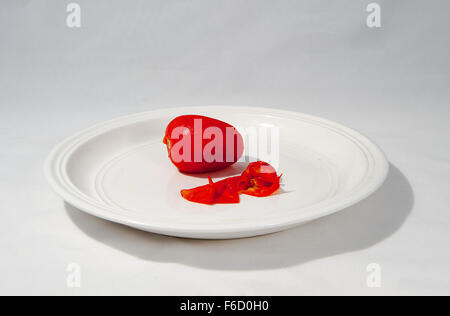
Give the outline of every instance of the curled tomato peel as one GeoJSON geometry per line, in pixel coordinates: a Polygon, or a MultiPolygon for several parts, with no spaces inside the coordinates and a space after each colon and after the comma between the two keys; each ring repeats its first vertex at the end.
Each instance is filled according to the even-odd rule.
{"type": "Polygon", "coordinates": [[[181,191],[182,197],[189,201],[199,203],[212,205],[213,204],[221,204],[240,203],[239,195],[244,194],[257,197],[266,197],[276,192],[279,188],[281,175],[277,176],[276,170],[269,164],[265,162],[259,161],[250,164],[244,172],[239,176],[230,177],[214,183],[210,176],[208,179],[208,184],[191,189],[181,191]]]}
{"type": "Polygon", "coordinates": [[[239,190],[240,176],[236,176],[219,181],[215,183],[209,176],[208,179],[209,183],[205,185],[191,189],[181,191],[182,197],[189,201],[198,203],[207,204],[223,204],[238,203],[240,202],[239,195],[239,190]]]}
{"type": "Polygon", "coordinates": [[[263,197],[271,195],[279,189],[281,176],[277,176],[276,169],[266,162],[259,161],[250,164],[245,171],[241,175],[246,181],[246,185],[241,191],[242,195],[243,194],[259,197],[263,197]]]}

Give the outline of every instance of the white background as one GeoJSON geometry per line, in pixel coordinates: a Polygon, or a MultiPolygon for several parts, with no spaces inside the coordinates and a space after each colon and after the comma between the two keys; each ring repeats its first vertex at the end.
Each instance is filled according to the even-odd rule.
{"type": "Polygon", "coordinates": [[[373,30],[366,26],[366,5],[372,1],[336,0],[180,0],[140,1],[80,0],[82,24],[81,29],[69,29],[66,24],[66,1],[0,0],[0,294],[54,294],[69,295],[92,294],[233,295],[361,294],[450,294],[450,82],[449,1],[378,0],[382,7],[382,28],[373,30]],[[295,229],[262,237],[228,241],[200,241],[165,237],[137,231],[92,217],[68,206],[51,191],[44,178],[42,169],[45,156],[62,139],[93,124],[122,115],[164,107],[210,104],[255,105],[300,111],[334,120],[359,130],[370,137],[384,149],[392,165],[387,182],[375,195],[343,212],[295,229]],[[368,288],[366,267],[373,262],[381,266],[382,288],[368,288]],[[66,266],[72,262],[81,265],[81,288],[68,288],[66,266]]]}

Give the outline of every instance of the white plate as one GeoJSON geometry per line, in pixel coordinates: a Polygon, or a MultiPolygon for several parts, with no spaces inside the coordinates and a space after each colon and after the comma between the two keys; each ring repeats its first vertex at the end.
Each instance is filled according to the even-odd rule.
{"type": "MultiPolygon", "coordinates": [[[[52,186],[65,201],[79,209],[99,217],[146,231],[180,237],[215,239],[235,238],[253,236],[284,230],[341,210],[367,197],[382,185],[388,171],[388,163],[382,151],[370,140],[353,130],[331,121],[300,113],[264,108],[220,106],[163,109],[124,117],[103,123],[83,131],[68,139],[54,149],[46,163],[46,175],[52,186]],[[162,140],[166,125],[175,117],[184,114],[202,114],[223,120],[237,127],[244,128],[251,126],[278,126],[280,134],[280,156],[279,171],[284,173],[281,193],[265,198],[241,196],[241,204],[208,206],[188,202],[180,196],[179,190],[206,184],[205,175],[190,176],[179,173],[169,160],[162,140]]],[[[242,162],[232,167],[212,174],[215,179],[239,173],[245,166],[242,162]]]]}

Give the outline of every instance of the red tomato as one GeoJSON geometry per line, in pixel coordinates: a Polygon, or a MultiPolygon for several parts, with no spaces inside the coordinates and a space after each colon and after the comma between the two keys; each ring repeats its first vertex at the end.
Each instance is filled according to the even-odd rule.
{"type": "Polygon", "coordinates": [[[188,173],[195,173],[208,172],[225,168],[233,164],[242,156],[244,147],[242,135],[231,125],[222,121],[205,116],[195,115],[184,115],[176,118],[168,124],[163,141],[167,148],[171,161],[180,171],[188,173]]]}
{"type": "Polygon", "coordinates": [[[230,177],[214,183],[209,176],[209,184],[194,188],[181,191],[182,198],[192,202],[211,205],[216,204],[220,204],[239,203],[240,199],[238,194],[245,194],[258,197],[265,197],[270,195],[277,191],[280,187],[280,181],[281,175],[277,176],[276,170],[270,164],[260,161],[249,164],[244,172],[239,176],[230,177]]]}

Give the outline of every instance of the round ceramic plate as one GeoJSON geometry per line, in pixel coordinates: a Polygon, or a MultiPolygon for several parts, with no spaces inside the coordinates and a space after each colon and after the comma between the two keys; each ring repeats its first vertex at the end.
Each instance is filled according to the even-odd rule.
{"type": "MultiPolygon", "coordinates": [[[[371,141],[354,130],[328,120],[299,113],[266,108],[218,106],[163,109],[124,117],[103,123],[83,131],[66,140],[54,149],[46,163],[46,176],[55,190],[66,202],[87,213],[112,221],[150,232],[180,237],[214,239],[238,238],[265,234],[287,229],[341,210],[367,197],[382,185],[388,171],[388,163],[382,151],[371,141]],[[180,197],[180,190],[207,184],[207,174],[189,175],[180,173],[169,160],[166,148],[162,141],[166,126],[173,118],[185,114],[201,114],[225,121],[242,130],[263,130],[267,128],[279,134],[277,149],[265,150],[262,154],[276,162],[279,172],[283,173],[281,190],[276,194],[263,198],[241,195],[241,203],[209,206],[189,202],[180,197]]],[[[249,162],[260,157],[246,155],[244,160],[226,169],[208,174],[216,180],[242,172],[249,162]]],[[[246,147],[250,139],[246,137],[246,147]]],[[[261,154],[257,148],[256,155],[261,154]]]]}

